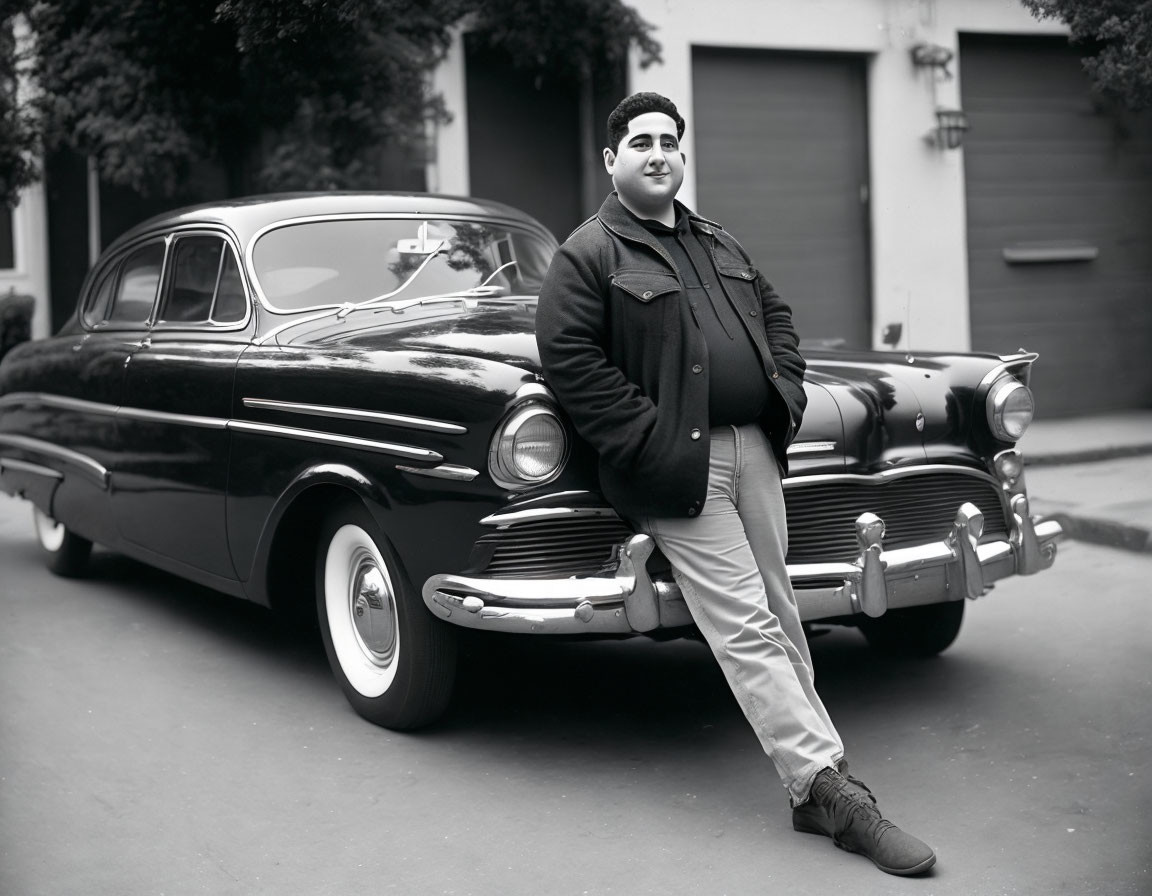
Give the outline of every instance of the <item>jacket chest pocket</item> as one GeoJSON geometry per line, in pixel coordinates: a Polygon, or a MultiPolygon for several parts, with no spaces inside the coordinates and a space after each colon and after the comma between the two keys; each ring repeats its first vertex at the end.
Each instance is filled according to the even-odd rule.
{"type": "Polygon", "coordinates": [[[675,276],[664,272],[642,271],[620,271],[612,276],[612,284],[620,297],[647,305],[662,299],[678,296],[681,290],[679,282],[675,276]]]}
{"type": "Polygon", "coordinates": [[[757,290],[756,283],[758,274],[756,268],[746,264],[735,265],[718,263],[716,268],[723,279],[723,285],[728,294],[743,313],[755,318],[760,317],[760,298],[757,290]]]}

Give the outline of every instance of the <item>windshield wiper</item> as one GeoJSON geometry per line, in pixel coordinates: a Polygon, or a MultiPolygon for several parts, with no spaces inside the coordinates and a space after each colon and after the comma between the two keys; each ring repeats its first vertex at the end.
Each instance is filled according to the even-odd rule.
{"type": "Polygon", "coordinates": [[[497,286],[480,286],[451,293],[415,298],[392,302],[385,307],[376,309],[375,314],[389,309],[394,313],[400,313],[412,307],[453,302],[461,302],[466,309],[475,308],[481,301],[494,302],[501,304],[516,304],[519,300],[502,300],[497,297],[504,294],[504,288],[497,286]]]}
{"type": "Polygon", "coordinates": [[[487,303],[506,304],[519,304],[521,300],[495,300],[491,297],[497,297],[505,294],[505,287],[497,285],[490,285],[491,280],[504,270],[517,265],[517,261],[509,261],[497,268],[479,285],[466,289],[436,295],[396,301],[387,304],[387,308],[396,313],[400,313],[409,308],[420,305],[459,301],[469,310],[476,307],[479,299],[487,300],[487,303]]]}

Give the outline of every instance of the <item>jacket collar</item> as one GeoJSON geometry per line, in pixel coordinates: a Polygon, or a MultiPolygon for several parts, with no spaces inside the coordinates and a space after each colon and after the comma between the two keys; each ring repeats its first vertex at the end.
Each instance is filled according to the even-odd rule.
{"type": "MultiPolygon", "coordinates": [[[[602,224],[621,237],[646,244],[660,255],[665,255],[656,239],[620,202],[617,192],[613,191],[606,198],[597,215],[602,224]]],[[[714,231],[724,229],[716,223],[697,215],[677,200],[673,200],[676,210],[687,217],[693,230],[709,235],[714,235],[714,231]]]]}

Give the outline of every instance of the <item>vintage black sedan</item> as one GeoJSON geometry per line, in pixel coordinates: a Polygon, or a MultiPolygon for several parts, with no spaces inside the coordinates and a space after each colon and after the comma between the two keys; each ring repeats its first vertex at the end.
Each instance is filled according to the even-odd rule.
{"type": "MultiPolygon", "coordinates": [[[[534,336],[535,296],[557,242],[537,221],[498,203],[427,195],[333,194],[262,197],[183,209],[138,225],[108,248],[85,280],[75,315],[54,337],[18,346],[0,364],[0,488],[31,502],[36,533],[53,572],[80,575],[93,542],[237,597],[317,619],[332,670],[357,713],[383,726],[409,728],[433,721],[448,704],[455,675],[458,628],[545,636],[691,633],[691,620],[668,568],[648,536],[634,532],[599,495],[591,450],[576,437],[542,378],[534,336]]],[[[788,455],[789,569],[805,620],[858,626],[876,649],[907,654],[937,654],[956,638],[967,599],[979,598],[997,580],[1050,567],[1061,527],[1031,517],[1017,442],[1033,416],[1027,376],[1036,355],[917,354],[809,348],[808,412],[788,455]]]]}

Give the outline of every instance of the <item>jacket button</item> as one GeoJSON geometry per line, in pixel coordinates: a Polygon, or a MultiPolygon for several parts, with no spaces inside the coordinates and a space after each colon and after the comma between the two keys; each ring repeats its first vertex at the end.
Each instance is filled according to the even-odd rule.
{"type": "Polygon", "coordinates": [[[654,293],[650,290],[646,291],[642,294],[643,299],[644,298],[651,298],[653,294],[654,293]]]}
{"type": "Polygon", "coordinates": [[[695,516],[697,512],[695,508],[689,508],[687,513],[688,513],[689,518],[695,516]]]}
{"type": "Polygon", "coordinates": [[[693,440],[699,440],[701,436],[701,431],[697,428],[693,428],[690,433],[690,438],[693,440]]]}
{"type": "Polygon", "coordinates": [[[694,374],[700,374],[704,368],[699,364],[695,364],[691,369],[694,374]]]}
{"type": "Polygon", "coordinates": [[[754,309],[750,311],[750,315],[754,317],[758,316],[758,311],[754,309]]]}
{"type": "Polygon", "coordinates": [[[779,375],[778,371],[774,371],[772,375],[772,379],[778,379],[779,375]]]}

